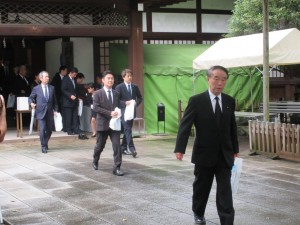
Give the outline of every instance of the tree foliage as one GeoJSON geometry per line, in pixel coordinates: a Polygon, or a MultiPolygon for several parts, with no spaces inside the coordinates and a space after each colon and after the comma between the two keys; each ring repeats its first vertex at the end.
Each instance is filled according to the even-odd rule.
{"type": "MultiPolygon", "coordinates": [[[[235,5],[232,16],[229,23],[229,32],[227,36],[230,37],[250,34],[257,33],[261,33],[263,29],[263,0],[236,0],[235,5]]],[[[271,31],[292,28],[300,28],[300,0],[269,0],[269,30],[271,31]]]]}

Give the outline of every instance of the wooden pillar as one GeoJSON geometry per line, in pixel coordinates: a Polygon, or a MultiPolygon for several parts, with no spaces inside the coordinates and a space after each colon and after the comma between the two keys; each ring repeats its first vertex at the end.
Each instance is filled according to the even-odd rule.
{"type": "Polygon", "coordinates": [[[202,32],[202,11],[201,0],[196,0],[196,25],[197,31],[196,44],[202,44],[202,34],[201,36],[202,32]]]}
{"type": "Polygon", "coordinates": [[[94,67],[94,71],[93,82],[96,82],[96,76],[100,75],[103,71],[100,70],[100,39],[96,37],[94,37],[93,40],[93,51],[94,67]]]}
{"type": "MultiPolygon", "coordinates": [[[[129,67],[133,72],[133,83],[137,84],[140,90],[143,97],[144,97],[144,81],[143,77],[144,73],[143,68],[144,63],[143,56],[143,39],[142,18],[142,12],[138,12],[137,10],[132,10],[131,13],[131,19],[130,17],[131,22],[130,35],[128,47],[129,67]]],[[[137,113],[137,117],[144,117],[144,104],[142,103],[138,108],[137,113]]]]}

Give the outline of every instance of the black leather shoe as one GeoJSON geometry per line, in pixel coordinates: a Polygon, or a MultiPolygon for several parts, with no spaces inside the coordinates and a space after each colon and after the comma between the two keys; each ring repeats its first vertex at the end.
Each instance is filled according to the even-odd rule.
{"type": "Polygon", "coordinates": [[[96,162],[94,162],[92,163],[94,170],[98,170],[98,163],[96,162]]]}
{"type": "Polygon", "coordinates": [[[135,159],[137,155],[137,152],[135,151],[134,152],[133,150],[132,155],[135,159]]]}
{"type": "Polygon", "coordinates": [[[117,169],[113,171],[113,174],[117,176],[122,176],[125,174],[119,170],[121,169],[117,169]]]}
{"type": "Polygon", "coordinates": [[[82,133],[78,135],[78,138],[82,140],[89,139],[84,133],[82,133]]]}
{"type": "Polygon", "coordinates": [[[42,153],[47,153],[46,147],[42,147],[42,153]]]}
{"type": "Polygon", "coordinates": [[[195,224],[206,225],[206,222],[205,217],[201,217],[194,214],[194,216],[195,224]]]}
{"type": "Polygon", "coordinates": [[[49,150],[49,149],[47,144],[45,148],[47,149],[45,150],[49,150]]]}
{"type": "Polygon", "coordinates": [[[127,155],[132,155],[131,152],[126,149],[122,151],[122,154],[127,155]]]}

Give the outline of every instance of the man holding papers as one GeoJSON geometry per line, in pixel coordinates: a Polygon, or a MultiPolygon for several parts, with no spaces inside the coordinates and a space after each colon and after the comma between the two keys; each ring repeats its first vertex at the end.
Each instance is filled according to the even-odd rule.
{"type": "Polygon", "coordinates": [[[105,146],[108,135],[110,138],[112,143],[114,162],[113,174],[117,176],[124,176],[123,171],[122,173],[120,169],[122,162],[122,154],[120,148],[120,130],[115,130],[110,127],[110,121],[115,118],[119,117],[119,112],[115,109],[123,104],[125,105],[125,103],[119,100],[119,95],[116,91],[112,89],[114,82],[114,77],[111,71],[108,70],[103,72],[102,76],[102,80],[104,87],[94,92],[93,103],[93,109],[97,115],[96,120],[96,128],[97,132],[96,137],[96,144],[94,148],[93,161],[92,165],[93,165],[94,170],[98,170],[98,163],[102,152],[105,146]]]}
{"type": "Polygon", "coordinates": [[[136,107],[138,107],[141,103],[143,99],[139,89],[138,86],[132,83],[132,71],[129,69],[124,69],[121,74],[123,78],[124,82],[116,86],[116,91],[119,93],[121,101],[125,101],[126,103],[126,107],[121,107],[122,117],[121,119],[122,125],[124,129],[124,133],[121,147],[123,154],[127,155],[131,155],[136,158],[137,153],[134,145],[132,137],[132,133],[133,119],[135,118],[136,114],[136,107]],[[133,114],[132,116],[130,112],[125,112],[126,110],[130,110],[131,107],[131,110],[133,106],[134,107],[133,114]],[[129,113],[129,118],[126,118],[125,114],[129,113]]]}

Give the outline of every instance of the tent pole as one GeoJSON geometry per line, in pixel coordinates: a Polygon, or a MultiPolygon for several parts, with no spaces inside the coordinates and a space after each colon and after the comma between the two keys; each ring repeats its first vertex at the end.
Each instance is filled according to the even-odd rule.
{"type": "MultiPolygon", "coordinates": [[[[249,73],[244,69],[244,71],[247,75],[248,73],[250,77],[250,91],[251,99],[250,97],[251,101],[250,100],[251,104],[251,110],[253,114],[254,111],[254,104],[253,100],[254,102],[253,95],[253,86],[251,70],[249,68],[249,73]]],[[[255,67],[259,72],[261,72],[256,66],[255,67]]],[[[239,68],[243,69],[242,67],[239,68]]]]}
{"type": "Polygon", "coordinates": [[[269,1],[267,0],[263,0],[263,105],[264,121],[269,121],[269,73],[270,75],[269,68],[269,1]]]}
{"type": "Polygon", "coordinates": [[[253,98],[253,92],[252,88],[253,90],[252,81],[252,75],[250,70],[250,79],[251,93],[251,106],[252,114],[254,112],[253,101],[254,101],[253,98]]]}

